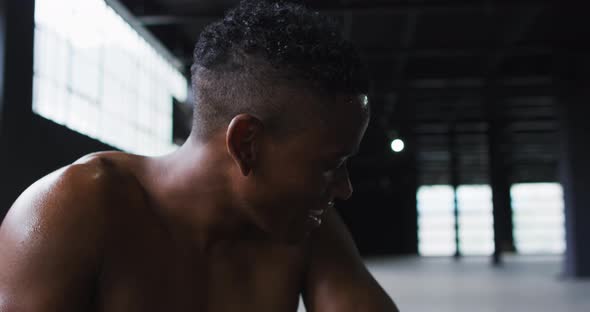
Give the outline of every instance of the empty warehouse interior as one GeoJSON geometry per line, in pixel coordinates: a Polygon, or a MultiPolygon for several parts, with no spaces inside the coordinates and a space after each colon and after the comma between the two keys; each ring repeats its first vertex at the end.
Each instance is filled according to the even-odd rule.
{"type": "MultiPolygon", "coordinates": [[[[537,0],[442,1],[438,0],[321,0],[297,2],[336,20],[344,36],[356,46],[368,70],[371,119],[358,154],[350,160],[349,167],[354,196],[336,205],[370,271],[403,311],[590,311],[590,246],[587,241],[590,234],[590,154],[588,113],[590,64],[588,35],[590,22],[583,10],[574,3],[537,0]]],[[[167,154],[183,143],[190,133],[193,106],[190,79],[194,45],[204,27],[217,20],[240,1],[141,0],[0,0],[0,216],[4,216],[20,193],[39,178],[91,152],[114,150],[152,156],[167,154]]]]}

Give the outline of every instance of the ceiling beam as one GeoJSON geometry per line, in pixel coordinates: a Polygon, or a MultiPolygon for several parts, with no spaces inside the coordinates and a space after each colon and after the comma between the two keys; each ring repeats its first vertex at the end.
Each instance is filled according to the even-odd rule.
{"type": "MultiPolygon", "coordinates": [[[[358,2],[336,7],[326,7],[314,8],[321,12],[328,15],[342,16],[357,15],[409,14],[417,11],[424,13],[449,13],[465,11],[468,12],[478,11],[487,12],[493,12],[497,10],[516,9],[529,9],[541,6],[544,1],[523,0],[500,3],[488,1],[489,2],[482,2],[450,1],[434,3],[377,4],[379,5],[362,2],[358,2]]],[[[140,21],[146,26],[157,26],[175,24],[206,24],[223,16],[223,10],[218,10],[211,12],[204,13],[195,12],[192,14],[191,10],[184,8],[182,13],[163,15],[153,15],[137,16],[140,21]]]]}
{"type": "MultiPolygon", "coordinates": [[[[462,77],[460,78],[434,78],[412,79],[405,82],[405,83],[408,88],[421,89],[437,89],[460,88],[480,88],[484,87],[487,81],[484,77],[462,77]]],[[[510,87],[527,86],[550,85],[553,83],[553,78],[549,75],[533,75],[535,76],[510,77],[506,77],[498,81],[498,85],[510,87]]]]}
{"type": "Polygon", "coordinates": [[[519,17],[515,23],[516,25],[509,32],[505,33],[503,37],[504,39],[499,48],[496,52],[490,55],[487,66],[487,74],[488,76],[496,74],[499,68],[503,63],[505,59],[509,54],[509,50],[511,46],[519,42],[534,25],[537,19],[548,6],[537,6],[527,11],[523,17],[519,17]]]}
{"type": "Polygon", "coordinates": [[[145,26],[151,27],[158,26],[178,25],[182,25],[197,24],[195,25],[207,24],[221,18],[222,17],[217,15],[213,16],[189,16],[167,15],[149,15],[147,16],[138,16],[138,20],[145,26]]]}
{"type": "MultiPolygon", "coordinates": [[[[483,56],[493,55],[497,54],[497,49],[494,47],[457,48],[402,48],[398,49],[374,47],[364,47],[360,46],[359,49],[362,54],[371,58],[392,58],[401,55],[407,55],[411,57],[426,58],[464,57],[483,56]]],[[[524,56],[533,55],[544,55],[551,56],[554,51],[552,47],[539,45],[537,46],[513,46],[503,49],[503,52],[507,55],[520,55],[524,56]]]]}
{"type": "Polygon", "coordinates": [[[479,1],[456,1],[434,2],[426,3],[422,2],[400,3],[380,3],[382,4],[368,3],[367,1],[357,2],[353,5],[348,6],[324,8],[319,8],[318,11],[330,15],[340,15],[351,11],[355,14],[360,15],[404,14],[412,13],[417,10],[423,13],[450,13],[463,11],[470,12],[476,11],[485,12],[494,12],[495,10],[516,9],[527,9],[538,6],[545,1],[523,0],[518,1],[503,2],[479,1]]]}

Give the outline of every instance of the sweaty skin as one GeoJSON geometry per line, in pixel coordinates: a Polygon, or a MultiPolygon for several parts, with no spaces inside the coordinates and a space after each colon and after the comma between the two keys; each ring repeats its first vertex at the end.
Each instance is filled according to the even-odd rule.
{"type": "Polygon", "coordinates": [[[174,154],[153,158],[114,152],[92,154],[37,181],[20,196],[9,211],[0,228],[0,312],[80,311],[136,312],[161,311],[296,311],[300,294],[309,312],[397,311],[395,305],[366,269],[346,228],[328,201],[348,199],[352,191],[342,156],[335,157],[335,152],[357,149],[366,128],[366,120],[362,117],[362,101],[352,99],[356,103],[330,119],[331,124],[290,143],[271,144],[264,135],[263,125],[250,116],[237,116],[224,132],[206,143],[197,143],[190,139],[174,154]],[[317,227],[308,216],[311,211],[323,211],[321,226],[317,227]],[[335,168],[316,173],[320,160],[336,162],[335,168]],[[303,207],[295,198],[304,198],[310,207],[303,207]],[[323,191],[313,195],[310,186],[323,191]],[[282,175],[274,174],[281,165],[282,175]],[[282,203],[279,197],[289,199],[282,203]]]}

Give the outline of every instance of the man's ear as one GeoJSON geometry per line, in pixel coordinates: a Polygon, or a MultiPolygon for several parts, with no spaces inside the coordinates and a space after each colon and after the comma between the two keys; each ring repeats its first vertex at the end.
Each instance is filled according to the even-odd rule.
{"type": "Polygon", "coordinates": [[[241,114],[234,117],[231,121],[227,129],[226,136],[226,144],[228,152],[239,167],[243,175],[247,176],[255,166],[258,155],[258,145],[263,129],[263,123],[257,118],[248,114],[241,114]]]}

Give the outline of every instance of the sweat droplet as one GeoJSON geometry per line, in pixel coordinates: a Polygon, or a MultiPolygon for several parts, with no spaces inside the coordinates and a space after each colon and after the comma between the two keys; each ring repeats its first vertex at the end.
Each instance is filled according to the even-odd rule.
{"type": "Polygon", "coordinates": [[[368,95],[360,95],[360,100],[364,109],[368,108],[369,100],[367,96],[368,95]]]}

